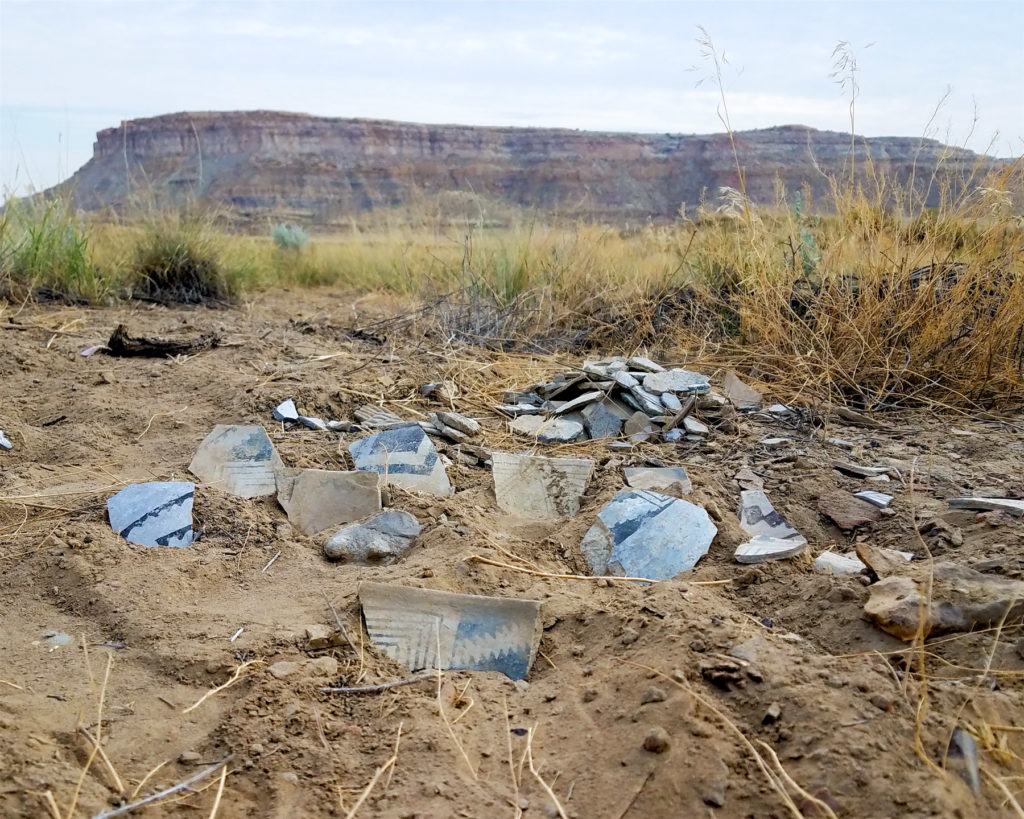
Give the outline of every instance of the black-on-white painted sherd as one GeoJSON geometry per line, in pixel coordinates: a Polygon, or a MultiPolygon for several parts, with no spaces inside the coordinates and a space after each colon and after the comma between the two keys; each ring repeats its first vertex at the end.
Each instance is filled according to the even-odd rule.
{"type": "Polygon", "coordinates": [[[130,485],[107,500],[109,520],[112,528],[129,542],[150,547],[161,546],[180,547],[189,546],[193,542],[192,513],[194,494],[194,484],[187,482],[150,482],[130,485]]]}

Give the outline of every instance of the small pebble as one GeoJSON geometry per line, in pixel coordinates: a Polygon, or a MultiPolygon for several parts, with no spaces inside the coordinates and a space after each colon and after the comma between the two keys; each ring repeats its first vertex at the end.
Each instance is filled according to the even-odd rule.
{"type": "Polygon", "coordinates": [[[270,666],[267,670],[275,679],[282,679],[296,672],[299,667],[297,662],[281,661],[270,666]]]}
{"type": "Polygon", "coordinates": [[[670,737],[667,731],[661,727],[655,727],[650,730],[645,737],[643,744],[643,748],[650,752],[660,754],[668,750],[670,746],[670,737]]]}
{"type": "Polygon", "coordinates": [[[644,691],[641,700],[641,704],[647,704],[657,702],[661,702],[667,699],[667,694],[662,688],[652,685],[644,691]]]}
{"type": "Polygon", "coordinates": [[[201,755],[194,751],[186,751],[179,754],[178,761],[183,764],[197,764],[201,759],[201,755]]]}
{"type": "Polygon", "coordinates": [[[628,626],[622,630],[620,641],[622,645],[629,645],[636,642],[639,637],[638,631],[628,626]]]}
{"type": "Polygon", "coordinates": [[[780,719],[782,710],[780,704],[776,702],[772,702],[768,707],[762,720],[762,724],[768,724],[776,722],[780,719]]]}

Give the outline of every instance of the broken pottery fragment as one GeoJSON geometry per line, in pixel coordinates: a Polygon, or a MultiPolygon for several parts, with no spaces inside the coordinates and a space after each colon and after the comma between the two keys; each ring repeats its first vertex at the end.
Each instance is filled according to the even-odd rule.
{"type": "Polygon", "coordinates": [[[1001,511],[1019,517],[1024,515],[1024,500],[1004,498],[961,497],[948,500],[951,509],[970,509],[986,511],[1001,511]]]}
{"type": "Polygon", "coordinates": [[[837,575],[852,575],[859,574],[865,571],[866,565],[858,558],[829,551],[821,554],[815,559],[814,566],[817,571],[837,575]]]}
{"type": "Polygon", "coordinates": [[[277,473],[277,496],[291,523],[307,534],[313,535],[331,527],[361,519],[382,508],[378,477],[373,472],[359,471],[334,471],[315,469],[292,469],[284,468],[277,473]]]}
{"type": "Polygon", "coordinates": [[[710,388],[710,383],[705,375],[683,369],[672,369],[666,371],[650,373],[644,377],[643,382],[644,389],[652,393],[659,394],[665,392],[697,394],[708,392],[710,388]]]}
{"type": "Polygon", "coordinates": [[[194,486],[191,482],[149,482],[130,485],[107,500],[108,515],[112,529],[131,543],[152,547],[159,546],[182,547],[187,546],[193,542],[192,517],[194,486]]]}
{"type": "Polygon", "coordinates": [[[540,601],[468,595],[378,583],[364,582],[359,585],[358,593],[366,628],[372,642],[393,660],[404,664],[414,671],[433,668],[478,671],[498,671],[513,679],[524,679],[538,651],[540,632],[540,601]]]}
{"type": "Polygon", "coordinates": [[[968,786],[975,795],[981,794],[981,785],[979,771],[979,757],[977,744],[972,734],[963,728],[958,726],[953,732],[948,745],[944,767],[955,772],[968,786]]]}
{"type": "Polygon", "coordinates": [[[854,464],[837,460],[833,460],[832,465],[834,469],[854,477],[867,478],[885,475],[892,471],[892,467],[871,467],[854,464]]]}
{"type": "Polygon", "coordinates": [[[910,563],[901,569],[905,574],[889,576],[870,586],[870,596],[863,607],[867,617],[881,629],[905,641],[915,640],[919,630],[924,637],[945,633],[968,631],[977,626],[988,626],[1003,622],[1009,623],[1024,615],[1024,581],[993,577],[946,561],[934,564],[930,583],[927,567],[914,569],[910,563]],[[929,584],[932,590],[930,600],[926,595],[929,584]]]}
{"type": "Polygon", "coordinates": [[[418,424],[408,424],[394,427],[355,441],[348,447],[356,469],[375,472],[384,477],[386,483],[410,490],[427,492],[438,495],[452,495],[452,488],[442,463],[433,444],[418,424]]]}
{"type": "Polygon", "coordinates": [[[734,556],[737,561],[743,563],[755,563],[791,557],[801,553],[807,545],[806,539],[785,520],[774,508],[763,491],[759,489],[750,489],[741,491],[741,502],[739,514],[740,524],[746,533],[752,536],[751,540],[738,546],[734,556]]]}
{"type": "Polygon", "coordinates": [[[206,483],[217,484],[227,493],[242,497],[253,497],[273,494],[277,491],[275,473],[284,466],[263,426],[216,425],[213,430],[200,444],[188,469],[206,483]]]}
{"type": "Polygon", "coordinates": [[[299,416],[296,406],[293,399],[289,398],[274,408],[272,415],[275,420],[286,422],[293,422],[298,420],[299,416]]]}
{"type": "Polygon", "coordinates": [[[626,482],[631,487],[635,489],[663,491],[676,487],[681,494],[689,493],[692,489],[692,485],[684,467],[629,467],[624,470],[626,482]]]}
{"type": "Polygon", "coordinates": [[[0,428],[0,448],[8,451],[13,449],[13,445],[10,441],[5,435],[3,430],[0,428]]]}
{"type": "Polygon", "coordinates": [[[495,452],[491,456],[495,495],[498,507],[507,513],[538,519],[574,516],[579,510],[579,502],[594,469],[594,461],[587,459],[568,459],[495,452]]]}
{"type": "Polygon", "coordinates": [[[381,407],[372,405],[365,405],[356,409],[353,414],[359,424],[368,429],[387,429],[407,424],[408,422],[391,412],[381,407]]]}
{"type": "Polygon", "coordinates": [[[890,503],[894,500],[893,496],[878,492],[869,490],[854,493],[854,497],[861,499],[881,509],[887,508],[890,503]]]}
{"type": "Polygon", "coordinates": [[[829,518],[842,530],[850,530],[867,523],[876,522],[882,517],[878,507],[843,490],[837,490],[821,496],[816,503],[819,512],[829,518]]]}
{"type": "Polygon", "coordinates": [[[399,510],[388,510],[375,515],[364,522],[345,526],[328,539],[324,547],[324,556],[331,560],[343,560],[347,562],[377,565],[395,560],[403,555],[411,545],[413,540],[421,531],[421,526],[415,517],[407,512],[399,510]]]}
{"type": "Polygon", "coordinates": [[[752,409],[760,406],[762,402],[762,397],[761,393],[745,384],[733,371],[726,371],[722,381],[722,390],[726,398],[730,401],[739,409],[752,409]]]}
{"type": "Polygon", "coordinates": [[[704,509],[686,501],[643,490],[620,492],[602,509],[597,520],[584,536],[580,547],[593,575],[611,575],[641,577],[657,580],[666,580],[691,569],[708,550],[717,530],[704,509]]]}

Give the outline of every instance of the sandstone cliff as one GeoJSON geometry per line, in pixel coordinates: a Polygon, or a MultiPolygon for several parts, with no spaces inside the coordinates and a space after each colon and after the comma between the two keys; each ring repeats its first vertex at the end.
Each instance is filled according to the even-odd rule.
{"type": "MultiPolygon", "coordinates": [[[[322,225],[361,212],[407,206],[410,202],[453,192],[467,192],[498,205],[535,210],[550,215],[620,222],[674,217],[683,203],[692,209],[706,196],[711,201],[721,186],[739,187],[728,135],[631,134],[548,129],[430,125],[259,111],[178,113],[126,122],[98,133],[93,158],[60,187],[72,190],[76,204],[85,209],[124,208],[139,194],[162,203],[196,195],[226,207],[243,222],[280,218],[322,225]]],[[[736,133],[737,147],[752,200],[773,202],[778,179],[792,192],[807,184],[816,198],[825,198],[829,175],[841,176],[850,151],[850,135],[794,125],[736,133]]],[[[962,179],[992,162],[974,153],[915,138],[857,139],[857,165],[866,169],[869,154],[876,169],[904,183],[913,176],[924,193],[937,167],[944,179],[962,179]]],[[[940,185],[930,184],[929,204],[937,202],[940,185]]]]}

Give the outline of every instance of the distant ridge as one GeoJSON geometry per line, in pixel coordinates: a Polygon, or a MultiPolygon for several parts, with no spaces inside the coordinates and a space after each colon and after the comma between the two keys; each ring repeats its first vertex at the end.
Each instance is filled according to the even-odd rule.
{"type": "MultiPolygon", "coordinates": [[[[452,197],[472,197],[497,209],[523,209],[558,216],[620,223],[674,218],[684,203],[692,210],[704,198],[713,200],[722,186],[739,187],[728,136],[594,132],[561,129],[420,124],[378,120],[329,118],[273,111],[187,112],[126,121],[98,133],[93,157],[58,189],[71,190],[76,206],[88,210],[128,208],[140,192],[159,203],[174,203],[195,195],[229,210],[240,223],[282,219],[325,226],[368,211],[402,208],[452,197]]],[[[754,202],[774,201],[779,180],[791,194],[805,187],[822,202],[829,192],[828,175],[840,177],[849,160],[851,135],[794,125],[735,133],[748,193],[754,202]]],[[[869,152],[874,168],[905,185],[912,177],[930,205],[937,204],[941,187],[932,176],[956,187],[999,166],[1000,161],[927,139],[898,137],[856,138],[857,166],[865,169],[869,152]]]]}

